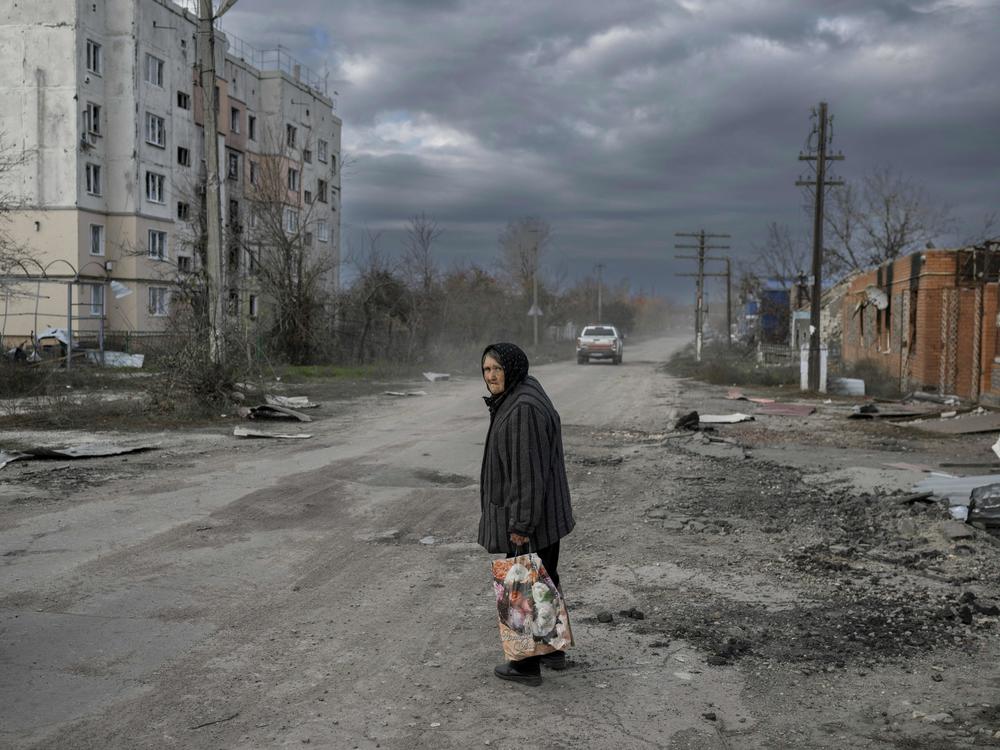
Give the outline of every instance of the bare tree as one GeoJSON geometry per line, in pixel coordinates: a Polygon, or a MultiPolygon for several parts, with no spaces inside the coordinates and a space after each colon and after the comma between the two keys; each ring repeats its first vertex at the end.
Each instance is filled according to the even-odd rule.
{"type": "Polygon", "coordinates": [[[808,273],[809,263],[809,251],[805,244],[794,236],[788,225],[772,222],[768,224],[765,243],[755,247],[756,253],[755,273],[763,278],[777,282],[786,289],[794,285],[799,278],[808,273]]]}
{"type": "Polygon", "coordinates": [[[527,294],[531,288],[532,282],[540,267],[540,260],[551,239],[551,228],[547,221],[539,217],[529,216],[509,221],[499,237],[502,267],[513,283],[527,294]]]}
{"type": "Polygon", "coordinates": [[[850,183],[830,193],[829,209],[826,215],[826,225],[830,232],[831,243],[825,250],[825,262],[831,275],[838,276],[872,267],[922,248],[953,229],[954,221],[949,207],[935,202],[922,188],[887,165],[873,170],[858,183],[850,183]]]}
{"type": "Polygon", "coordinates": [[[327,275],[332,271],[331,261],[314,248],[314,238],[317,222],[314,216],[315,203],[304,200],[302,157],[294,158],[280,138],[268,133],[265,138],[266,153],[256,164],[254,177],[247,189],[249,226],[243,227],[241,217],[229,216],[230,236],[238,240],[229,250],[243,249],[243,253],[231,259],[231,266],[244,259],[247,264],[246,285],[258,290],[269,309],[268,319],[273,347],[293,363],[307,362],[314,346],[316,333],[321,327],[327,275]]]}
{"type": "Polygon", "coordinates": [[[426,293],[430,292],[436,280],[437,270],[432,254],[433,245],[443,232],[437,222],[423,213],[409,218],[404,242],[402,263],[404,272],[412,285],[426,293]]]}

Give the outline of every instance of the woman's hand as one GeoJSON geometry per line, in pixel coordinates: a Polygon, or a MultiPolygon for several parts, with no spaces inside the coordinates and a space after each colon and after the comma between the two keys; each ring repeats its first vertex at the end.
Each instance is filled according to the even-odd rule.
{"type": "Polygon", "coordinates": [[[515,533],[511,533],[510,538],[511,542],[516,546],[526,545],[529,544],[529,538],[515,533]]]}

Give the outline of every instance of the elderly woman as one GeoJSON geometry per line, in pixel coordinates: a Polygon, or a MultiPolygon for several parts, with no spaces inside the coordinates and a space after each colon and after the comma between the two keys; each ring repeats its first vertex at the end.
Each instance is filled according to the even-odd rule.
{"type": "MultiPolygon", "coordinates": [[[[565,469],[560,418],[540,383],[528,373],[527,355],[513,343],[496,343],[486,348],[482,356],[482,373],[490,395],[484,398],[490,413],[490,424],[485,443],[481,472],[481,513],[478,542],[490,552],[514,556],[518,547],[525,547],[538,554],[553,582],[558,586],[559,540],[573,530],[575,524],[565,469]]],[[[498,678],[536,686],[541,684],[541,664],[558,670],[566,667],[565,653],[557,652],[502,664],[493,670],[498,678]]]]}

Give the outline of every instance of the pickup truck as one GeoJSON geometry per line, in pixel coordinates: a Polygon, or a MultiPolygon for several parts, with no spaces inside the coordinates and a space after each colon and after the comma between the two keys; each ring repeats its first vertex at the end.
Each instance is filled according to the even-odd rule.
{"type": "Polygon", "coordinates": [[[593,358],[610,359],[614,365],[620,364],[623,358],[623,338],[613,325],[599,324],[586,325],[577,340],[576,354],[578,364],[586,364],[593,358]]]}

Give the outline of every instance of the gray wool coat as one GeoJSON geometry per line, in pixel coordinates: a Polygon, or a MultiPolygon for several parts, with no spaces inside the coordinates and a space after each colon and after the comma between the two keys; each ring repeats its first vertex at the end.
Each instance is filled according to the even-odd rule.
{"type": "Polygon", "coordinates": [[[481,516],[477,541],[491,553],[509,553],[513,549],[508,535],[515,533],[529,537],[531,552],[548,547],[571,532],[575,525],[565,468],[560,417],[539,382],[530,375],[507,392],[492,414],[481,469],[481,516]]]}

